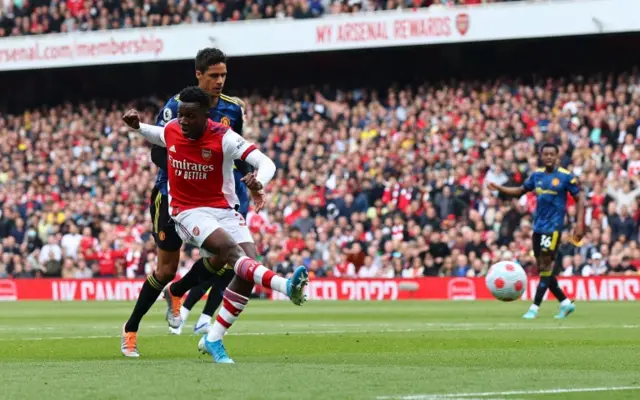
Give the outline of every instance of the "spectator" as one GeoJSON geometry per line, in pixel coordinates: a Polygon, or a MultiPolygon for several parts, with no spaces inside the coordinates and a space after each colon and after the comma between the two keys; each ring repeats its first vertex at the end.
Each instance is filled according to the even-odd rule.
{"type": "Polygon", "coordinates": [[[70,257],[73,259],[77,259],[78,255],[78,252],[82,238],[82,234],[79,234],[77,226],[73,222],[69,222],[68,227],[69,231],[62,237],[61,246],[63,249],[65,257],[70,257]]]}
{"type": "Polygon", "coordinates": [[[581,273],[583,277],[595,276],[606,275],[608,271],[607,265],[603,260],[601,254],[596,252],[592,256],[589,262],[583,267],[581,273]]]}
{"type": "Polygon", "coordinates": [[[356,269],[354,264],[348,261],[347,256],[342,253],[339,257],[339,261],[333,268],[333,276],[337,278],[356,278],[356,269]]]}
{"type": "Polygon", "coordinates": [[[73,278],[78,279],[88,279],[93,277],[93,273],[92,271],[84,260],[80,259],[81,260],[77,260],[77,266],[74,270],[73,274],[73,278]]]}
{"type": "MultiPolygon", "coordinates": [[[[587,234],[581,249],[569,244],[565,234],[558,249],[561,256],[570,258],[571,274],[587,276],[606,274],[610,265],[615,273],[631,273],[640,263],[638,244],[638,199],[633,194],[640,166],[640,150],[628,132],[637,132],[640,75],[633,71],[615,77],[519,82],[502,79],[483,82],[464,82],[450,86],[422,85],[388,89],[383,96],[365,88],[350,91],[328,90],[322,95],[303,89],[268,98],[254,95],[247,99],[246,136],[251,140],[262,138],[261,147],[281,165],[268,190],[270,197],[265,211],[246,218],[264,263],[286,275],[292,265],[305,264],[316,276],[337,275],[368,277],[413,276],[421,267],[423,276],[481,276],[489,264],[505,257],[519,261],[531,275],[536,273],[531,246],[531,214],[537,202],[533,194],[510,200],[497,198],[485,188],[488,180],[495,179],[518,185],[537,165],[533,156],[540,142],[555,137],[563,150],[565,166],[578,174],[587,198],[587,234]]],[[[117,111],[132,104],[114,103],[104,107],[92,104],[64,105],[1,117],[0,204],[1,274],[12,275],[17,264],[36,273],[43,268],[48,276],[67,256],[76,259],[75,270],[84,258],[86,275],[142,277],[158,265],[146,203],[156,173],[139,136],[123,134],[117,111]],[[61,257],[51,257],[50,242],[62,247],[61,257]]],[[[178,6],[149,1],[146,15],[160,15],[178,6]]],[[[142,100],[141,115],[149,122],[157,112],[154,100],[142,100]]],[[[233,10],[220,8],[209,11],[214,18],[233,19],[233,10]]],[[[135,25],[136,13],[125,2],[120,12],[135,25]]],[[[568,229],[576,222],[574,199],[569,199],[568,229]]],[[[183,270],[192,260],[191,248],[185,248],[183,270]]],[[[183,8],[201,8],[184,2],[183,8]]],[[[287,6],[277,10],[287,16],[287,6]]]]}
{"type": "Polygon", "coordinates": [[[54,235],[49,235],[47,243],[40,251],[38,262],[40,266],[42,266],[43,273],[47,276],[52,277],[59,277],[60,275],[62,263],[62,250],[58,243],[58,238],[54,235]]]}

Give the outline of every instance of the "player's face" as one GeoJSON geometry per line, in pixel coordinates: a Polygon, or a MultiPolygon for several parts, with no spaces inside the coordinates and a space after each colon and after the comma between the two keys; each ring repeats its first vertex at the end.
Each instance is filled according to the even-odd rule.
{"type": "Polygon", "coordinates": [[[198,81],[198,86],[212,96],[217,97],[221,94],[226,80],[227,72],[226,64],[222,63],[219,63],[208,67],[208,68],[205,72],[196,71],[196,77],[198,81]]]}
{"type": "Polygon", "coordinates": [[[183,134],[189,138],[196,139],[203,135],[207,122],[207,113],[196,103],[186,103],[180,102],[178,110],[178,120],[183,134]]]}
{"type": "Polygon", "coordinates": [[[555,149],[550,147],[547,147],[543,149],[541,157],[542,157],[542,162],[545,167],[550,169],[555,167],[558,155],[558,154],[555,149]]]}

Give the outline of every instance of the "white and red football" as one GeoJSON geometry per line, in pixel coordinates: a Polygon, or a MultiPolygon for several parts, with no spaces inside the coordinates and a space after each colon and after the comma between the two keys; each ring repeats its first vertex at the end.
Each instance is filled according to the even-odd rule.
{"type": "Polygon", "coordinates": [[[525,290],[527,282],[527,278],[526,273],[520,265],[514,262],[508,261],[501,261],[491,266],[485,279],[486,285],[495,298],[502,301],[512,301],[521,297],[525,290]]]}

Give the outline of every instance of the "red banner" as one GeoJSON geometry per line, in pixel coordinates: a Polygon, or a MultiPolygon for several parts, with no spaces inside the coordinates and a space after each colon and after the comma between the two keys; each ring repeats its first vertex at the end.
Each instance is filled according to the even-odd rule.
{"type": "MultiPolygon", "coordinates": [[[[427,300],[488,300],[493,298],[489,292],[482,278],[419,278],[415,279],[316,279],[310,282],[307,293],[309,300],[408,300],[412,299],[427,300]]],[[[135,300],[145,280],[107,279],[73,280],[59,279],[11,280],[0,280],[0,301],[33,300],[74,301],[100,301],[135,300]]],[[[570,298],[580,301],[602,300],[607,301],[631,301],[640,300],[640,277],[621,277],[559,278],[559,284],[570,298]]],[[[522,300],[531,300],[535,292],[538,280],[530,278],[522,300]]],[[[274,300],[285,299],[283,295],[271,293],[270,298],[274,300]]]]}

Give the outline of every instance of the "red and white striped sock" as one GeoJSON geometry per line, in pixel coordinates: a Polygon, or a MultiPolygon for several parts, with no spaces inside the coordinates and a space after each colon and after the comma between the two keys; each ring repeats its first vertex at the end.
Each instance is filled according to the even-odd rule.
{"type": "Polygon", "coordinates": [[[252,281],[266,288],[269,288],[277,291],[283,294],[287,295],[287,279],[276,275],[275,273],[262,265],[258,262],[248,257],[242,257],[235,263],[234,270],[237,276],[248,281],[252,281]]]}
{"type": "Polygon", "coordinates": [[[223,305],[218,312],[215,321],[211,327],[207,337],[207,341],[216,341],[221,340],[226,332],[232,325],[244,309],[249,299],[230,290],[226,289],[223,295],[223,305]]]}

